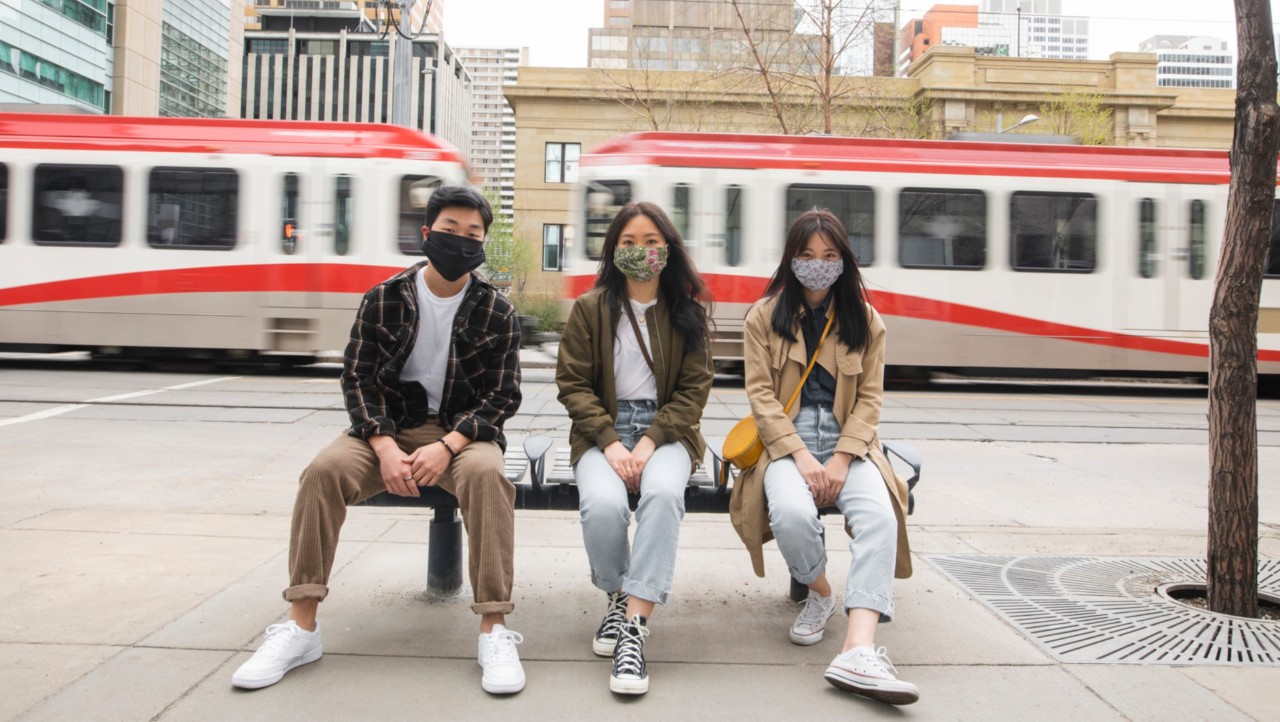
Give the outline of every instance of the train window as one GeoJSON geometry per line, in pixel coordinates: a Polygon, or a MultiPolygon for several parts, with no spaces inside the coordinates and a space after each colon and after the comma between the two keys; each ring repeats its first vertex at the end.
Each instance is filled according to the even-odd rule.
{"type": "Polygon", "coordinates": [[[617,212],[631,200],[631,185],[625,181],[606,181],[590,181],[584,190],[585,228],[584,251],[588,259],[597,260],[601,257],[607,230],[617,212]]]}
{"type": "Polygon", "coordinates": [[[725,205],[724,250],[725,263],[730,266],[738,266],[742,260],[742,233],[743,229],[742,214],[742,207],[744,196],[743,188],[739,186],[726,186],[725,205]]]}
{"type": "Polygon", "coordinates": [[[4,164],[0,164],[0,243],[7,239],[7,217],[8,209],[7,205],[8,185],[8,169],[4,164]]]}
{"type": "MultiPolygon", "coordinates": [[[[1200,200],[1193,200],[1190,205],[1189,241],[1188,258],[1188,273],[1191,278],[1198,280],[1204,278],[1206,267],[1206,236],[1205,203],[1200,200]]],[[[1274,222],[1275,218],[1275,212],[1273,209],[1273,234],[1271,242],[1271,248],[1275,249],[1277,244],[1274,222]]]]}
{"type": "Polygon", "coordinates": [[[785,226],[781,237],[784,238],[789,227],[800,214],[816,207],[828,209],[837,216],[845,227],[849,242],[860,266],[870,265],[875,261],[874,244],[874,192],[870,187],[856,186],[791,185],[787,188],[785,226]]]}
{"type": "Polygon", "coordinates": [[[1158,272],[1158,254],[1156,234],[1156,200],[1149,198],[1142,198],[1139,205],[1139,233],[1138,264],[1139,272],[1142,278],[1154,278],[1158,272]]]}
{"type": "MultiPolygon", "coordinates": [[[[1264,271],[1265,277],[1280,277],[1280,201],[1276,201],[1273,210],[1272,228],[1266,265],[1264,271]]],[[[1201,258],[1205,254],[1201,251],[1201,258]]],[[[1200,215],[1203,219],[1203,210],[1200,215]]],[[[1202,203],[1196,200],[1195,203],[1202,203]]],[[[1203,260],[1200,265],[1203,267],[1203,260]]]]}
{"type": "Polygon", "coordinates": [[[123,172],[119,167],[44,164],[36,167],[33,204],[33,235],[36,243],[41,245],[118,246],[121,239],[123,172]]]}
{"type": "Polygon", "coordinates": [[[1097,205],[1095,196],[1089,194],[1018,191],[1013,193],[1010,203],[1011,233],[1011,265],[1015,270],[1090,273],[1096,269],[1097,233],[1097,205]]]}
{"type": "Polygon", "coordinates": [[[432,176],[407,175],[401,178],[400,186],[397,227],[397,241],[400,252],[407,255],[422,255],[422,228],[426,226],[426,209],[432,193],[443,183],[440,178],[432,176]]]}
{"type": "Polygon", "coordinates": [[[690,224],[692,213],[692,207],[693,191],[691,185],[681,183],[673,186],[673,198],[671,219],[682,239],[687,241],[689,237],[690,224]]]}
{"type": "Polygon", "coordinates": [[[235,246],[237,233],[238,175],[234,170],[211,168],[161,168],[152,169],[149,177],[148,194],[147,240],[150,247],[161,248],[229,249],[235,246]]]}
{"type": "Polygon", "coordinates": [[[946,268],[969,269],[983,268],[986,264],[986,195],[980,190],[905,188],[899,194],[899,264],[908,268],[946,268]]]}
{"type": "Polygon", "coordinates": [[[350,240],[353,212],[352,181],[349,175],[339,175],[335,177],[334,196],[333,238],[334,246],[333,250],[336,255],[346,255],[350,249],[350,240]]]}
{"type": "Polygon", "coordinates": [[[286,173],[283,179],[282,207],[281,226],[282,230],[281,241],[281,251],[286,254],[292,254],[297,250],[300,239],[299,228],[300,224],[299,211],[300,182],[298,174],[293,173],[286,173]]]}

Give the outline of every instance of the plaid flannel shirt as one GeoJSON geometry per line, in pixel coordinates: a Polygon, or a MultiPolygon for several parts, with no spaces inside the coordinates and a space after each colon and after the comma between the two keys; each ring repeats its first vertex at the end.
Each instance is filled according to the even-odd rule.
{"type": "MultiPolygon", "coordinates": [[[[373,435],[395,435],[398,430],[422,425],[430,419],[426,391],[418,382],[402,382],[400,375],[417,338],[419,309],[414,276],[426,263],[419,263],[369,290],[362,299],[344,356],[344,370],[341,380],[346,407],[352,424],[349,434],[366,440],[373,435]]],[[[495,441],[505,450],[504,421],[515,413],[521,402],[519,358],[520,335],[514,307],[490,284],[474,273],[455,317],[438,421],[447,430],[455,430],[474,441],[495,441]]]]}

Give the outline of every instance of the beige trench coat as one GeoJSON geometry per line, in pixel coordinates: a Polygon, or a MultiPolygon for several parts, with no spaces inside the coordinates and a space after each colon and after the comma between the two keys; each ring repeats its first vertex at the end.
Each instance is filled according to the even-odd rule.
{"type": "MultiPolygon", "coordinates": [[[[772,539],[763,480],[766,468],[773,459],[783,458],[805,446],[792,423],[799,410],[798,401],[786,415],[783,407],[797,386],[809,361],[798,320],[793,327],[797,342],[787,342],[772,331],[770,320],[778,298],[770,297],[755,303],[748,311],[744,327],[745,388],[766,450],[754,467],[741,473],[733,486],[730,509],[732,523],[750,553],[755,574],[764,577],[763,544],[772,539]]],[[[905,519],[908,499],[907,483],[895,473],[881,446],[878,431],[883,394],[884,353],[886,328],[878,313],[869,306],[871,342],[864,353],[851,350],[836,337],[837,323],[819,352],[818,362],[836,378],[833,414],[845,420],[836,449],[873,462],[879,470],[888,488],[898,522],[895,578],[910,577],[912,570],[905,519]]]]}

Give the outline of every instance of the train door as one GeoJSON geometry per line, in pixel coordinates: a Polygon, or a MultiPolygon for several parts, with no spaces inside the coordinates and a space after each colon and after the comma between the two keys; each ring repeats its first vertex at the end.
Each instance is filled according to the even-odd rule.
{"type": "Polygon", "coordinates": [[[1175,189],[1175,195],[1170,197],[1170,211],[1177,221],[1170,226],[1174,234],[1173,274],[1174,296],[1172,300],[1174,312],[1172,329],[1207,334],[1209,315],[1213,295],[1214,265],[1225,221],[1225,194],[1217,193],[1209,194],[1203,187],[1187,186],[1175,189]]]}
{"type": "Polygon", "coordinates": [[[322,224],[324,177],[323,170],[316,162],[304,159],[283,158],[264,175],[268,180],[263,201],[267,230],[263,261],[264,285],[261,320],[266,337],[264,349],[271,352],[309,354],[319,350],[317,334],[319,326],[318,312],[321,296],[322,245],[325,241],[322,224]]]}
{"type": "Polygon", "coordinates": [[[1125,207],[1116,209],[1117,222],[1113,226],[1117,231],[1116,245],[1117,255],[1110,263],[1122,279],[1123,294],[1128,300],[1124,329],[1146,335],[1155,335],[1177,328],[1179,270],[1178,266],[1177,189],[1147,184],[1130,184],[1125,207]]]}

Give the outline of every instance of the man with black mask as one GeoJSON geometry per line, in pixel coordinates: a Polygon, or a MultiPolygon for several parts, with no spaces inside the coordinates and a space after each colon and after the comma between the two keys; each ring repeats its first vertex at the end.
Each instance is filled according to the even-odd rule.
{"type": "Polygon", "coordinates": [[[276,683],[292,668],[319,659],[322,650],[316,614],[319,602],[323,600],[346,507],[382,491],[402,496],[419,496],[419,487],[437,485],[457,497],[468,537],[472,610],[481,616],[478,657],[484,690],[495,695],[519,692],[526,679],[515,646],[523,638],[506,627],[505,615],[512,611],[515,488],[505,477],[503,423],[520,407],[519,331],[513,306],[474,270],[484,262],[483,242],[493,217],[487,199],[471,188],[443,187],[434,191],[427,205],[422,248],[427,259],[371,289],[363,298],[344,357],[342,387],[352,427],[322,451],[302,474],[293,516],[289,558],[290,584],[282,594],[291,604],[289,620],[269,627],[260,649],[232,675],[235,687],[258,688],[276,683]]]}

